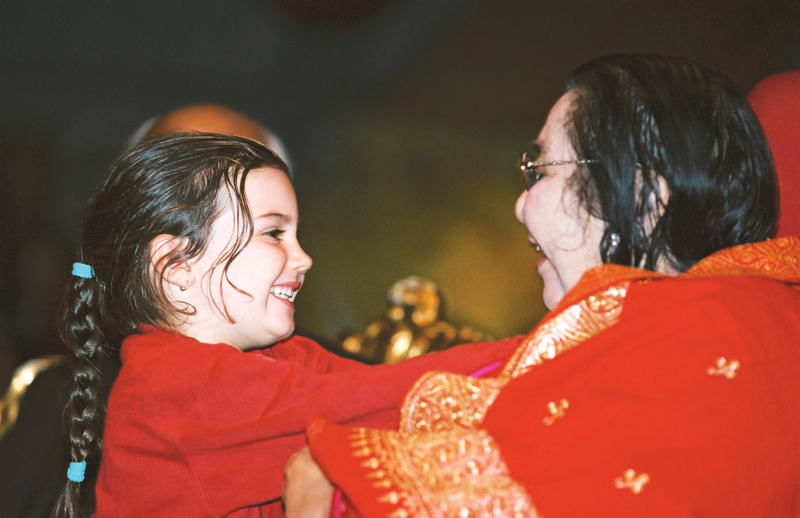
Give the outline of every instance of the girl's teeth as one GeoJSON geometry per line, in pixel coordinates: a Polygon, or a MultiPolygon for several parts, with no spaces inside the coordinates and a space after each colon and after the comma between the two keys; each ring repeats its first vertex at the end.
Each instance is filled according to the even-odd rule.
{"type": "Polygon", "coordinates": [[[287,287],[273,287],[270,292],[279,297],[283,298],[287,300],[293,300],[294,296],[296,292],[292,289],[287,287]]]}

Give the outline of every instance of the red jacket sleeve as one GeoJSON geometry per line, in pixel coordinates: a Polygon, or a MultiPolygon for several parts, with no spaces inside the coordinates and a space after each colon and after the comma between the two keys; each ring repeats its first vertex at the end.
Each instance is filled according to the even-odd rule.
{"type": "Polygon", "coordinates": [[[319,374],[326,374],[350,369],[367,368],[366,364],[339,356],[327,350],[311,339],[299,336],[295,336],[289,339],[262,350],[259,353],[279,361],[290,361],[301,365],[319,374]]]}
{"type": "Polygon", "coordinates": [[[380,428],[396,428],[401,400],[410,386],[422,373],[434,369],[468,373],[507,357],[516,347],[518,339],[490,343],[466,345],[392,365],[365,366],[346,360],[338,360],[315,344],[301,338],[296,351],[288,352],[284,343],[272,354],[276,358],[286,358],[294,354],[309,354],[304,365],[293,361],[273,361],[268,354],[230,354],[220,356],[205,376],[188,424],[181,433],[180,445],[199,477],[210,506],[221,515],[256,502],[265,502],[280,497],[283,481],[283,466],[291,454],[305,445],[305,422],[310,415],[319,415],[336,422],[360,424],[380,428]]]}

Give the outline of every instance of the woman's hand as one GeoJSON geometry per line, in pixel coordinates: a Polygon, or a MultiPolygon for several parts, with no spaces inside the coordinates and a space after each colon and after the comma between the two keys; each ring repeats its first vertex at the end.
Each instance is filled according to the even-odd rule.
{"type": "Polygon", "coordinates": [[[283,493],[285,512],[287,518],[327,518],[330,512],[333,490],[332,486],[311,456],[307,446],[293,455],[286,464],[285,471],[285,483],[283,493]]]}

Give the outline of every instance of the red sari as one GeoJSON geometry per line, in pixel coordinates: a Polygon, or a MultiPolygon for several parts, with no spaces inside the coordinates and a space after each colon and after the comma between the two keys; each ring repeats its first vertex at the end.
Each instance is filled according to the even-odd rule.
{"type": "Polygon", "coordinates": [[[592,269],[526,338],[498,376],[476,380],[446,373],[426,373],[409,392],[402,408],[400,432],[347,427],[316,419],[308,429],[312,454],[332,481],[345,492],[348,512],[366,517],[523,516],[531,517],[618,516],[729,516],[800,517],[800,283],[800,239],[786,238],[726,250],[711,256],[677,278],[613,265],[592,269]]]}

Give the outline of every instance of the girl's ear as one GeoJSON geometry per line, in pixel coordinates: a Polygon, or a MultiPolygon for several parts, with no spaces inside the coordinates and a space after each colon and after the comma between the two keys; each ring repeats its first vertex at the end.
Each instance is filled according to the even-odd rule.
{"type": "Polygon", "coordinates": [[[184,261],[180,261],[169,264],[170,257],[178,250],[185,247],[187,243],[187,239],[174,236],[167,234],[161,234],[154,238],[149,245],[149,254],[151,267],[154,274],[161,277],[165,281],[183,290],[187,289],[192,280],[189,265],[184,261]]]}

